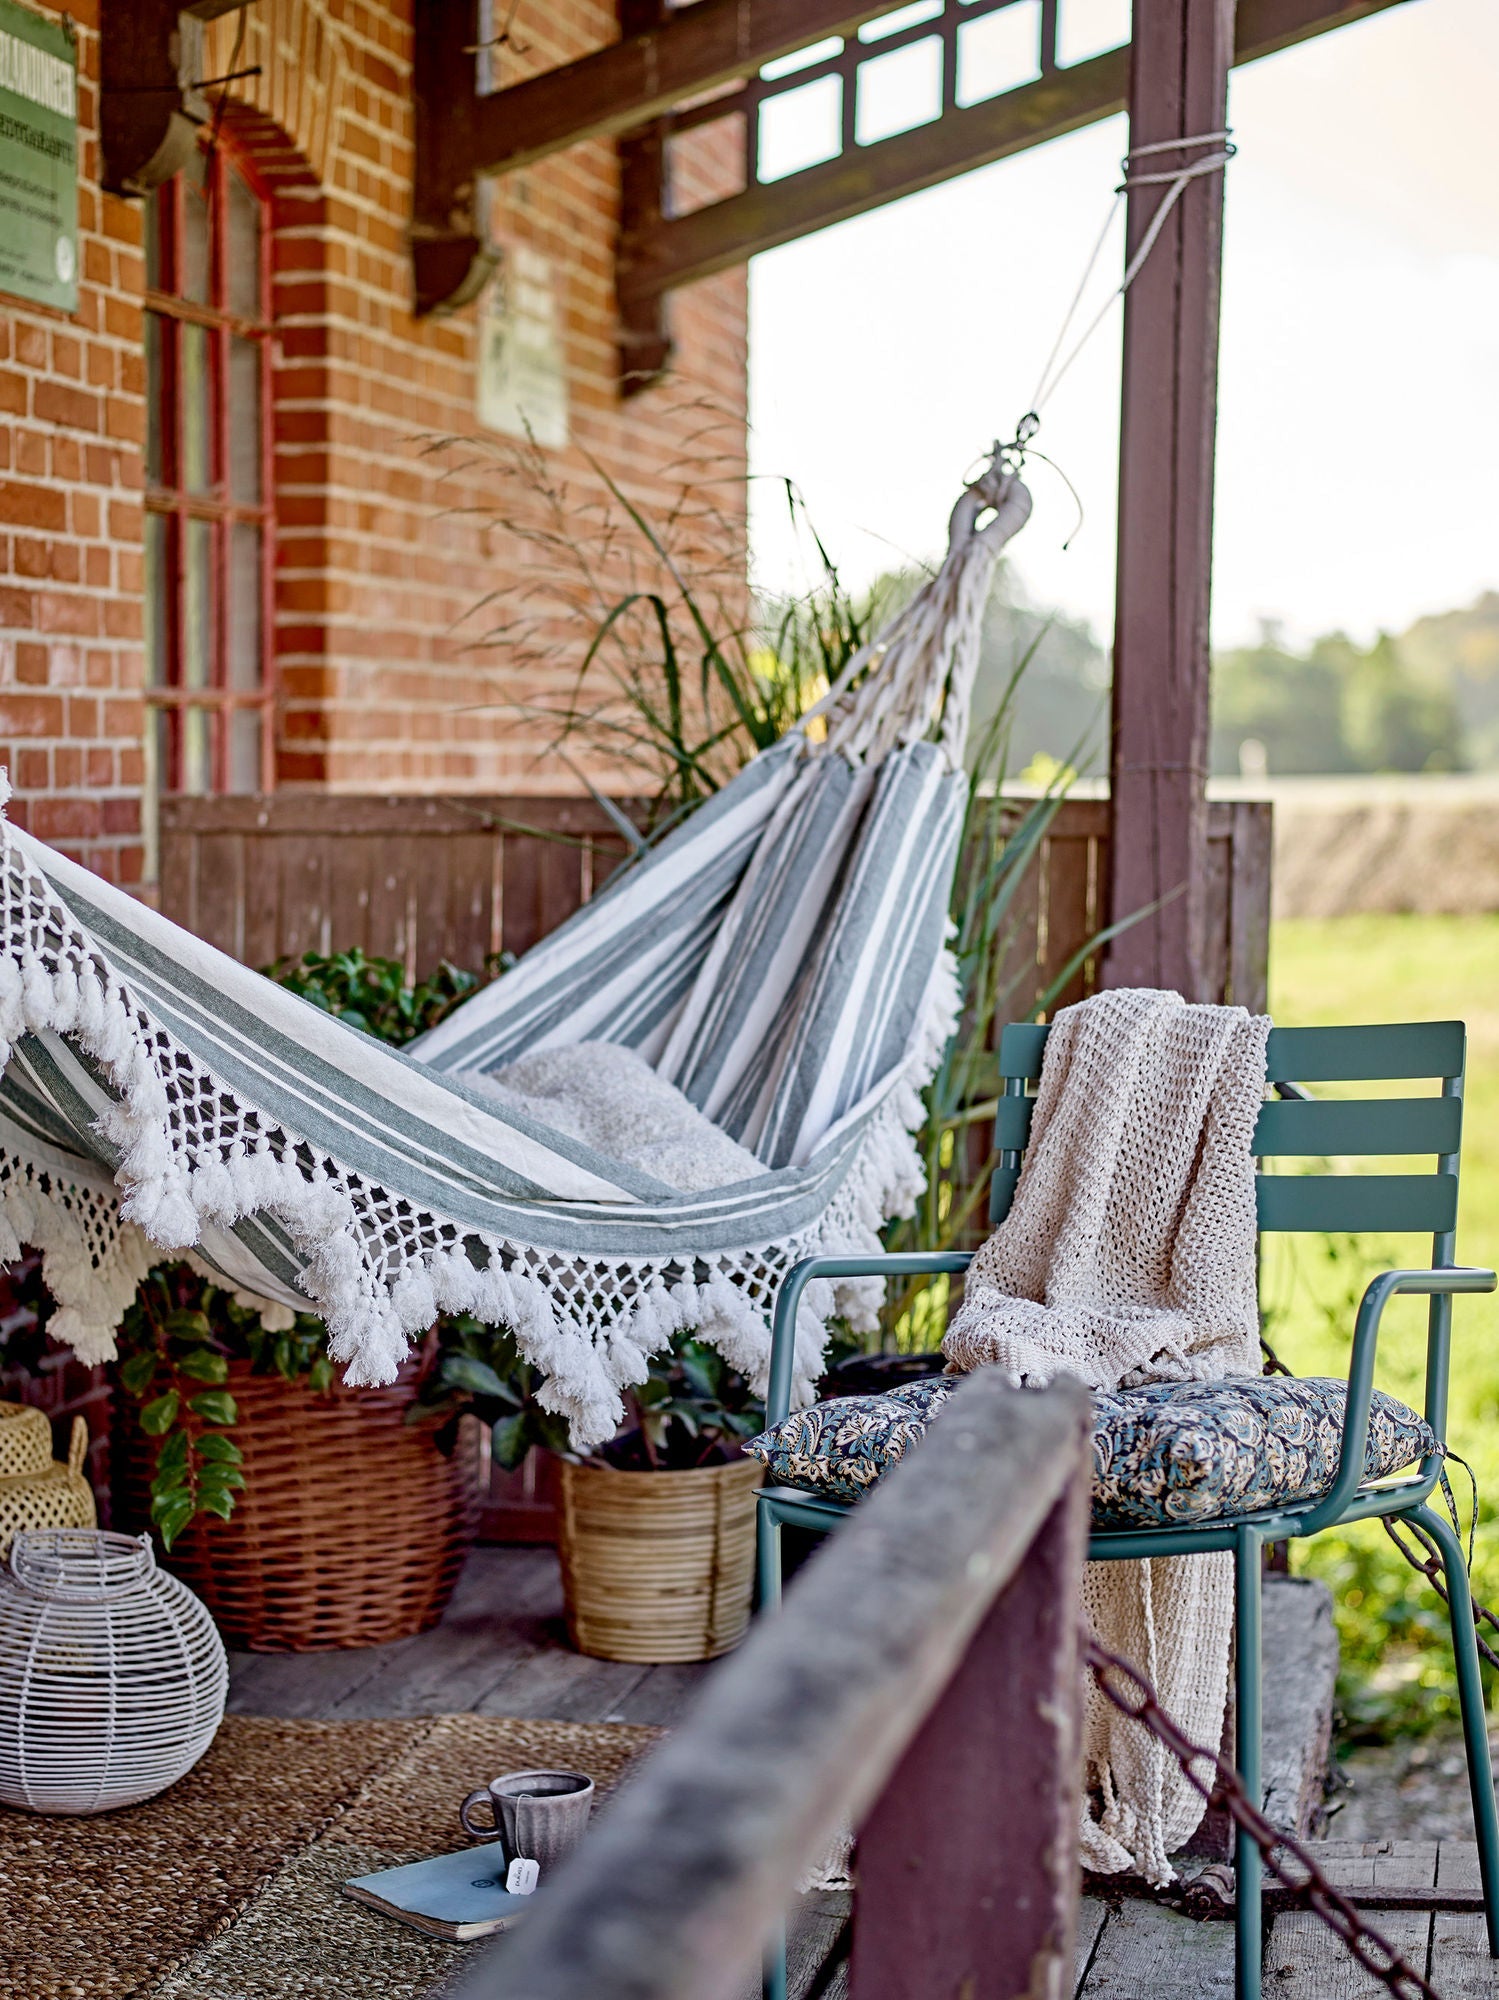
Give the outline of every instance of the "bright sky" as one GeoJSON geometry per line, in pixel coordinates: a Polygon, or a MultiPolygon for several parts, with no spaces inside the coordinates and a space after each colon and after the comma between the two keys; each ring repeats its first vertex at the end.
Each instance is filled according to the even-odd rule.
{"type": "MultiPolygon", "coordinates": [[[[1231,646],[1277,618],[1295,640],[1340,627],[1363,639],[1499,585],[1499,0],[1408,0],[1390,11],[1234,72],[1229,115],[1240,152],[1228,170],[1214,593],[1214,641],[1231,646]]],[[[1108,208],[1126,138],[1115,119],[759,257],[751,267],[751,458],[757,474],[791,474],[850,580],[864,580],[909,554],[938,553],[947,510],[975,453],[1021,415],[1108,208]]],[[[1112,622],[1119,334],[1118,307],[1048,404],[1038,445],[1062,465],[1086,504],[1085,526],[1064,553],[1076,509],[1055,474],[1035,468],[1036,515],[1014,547],[1015,565],[1035,598],[1087,617],[1106,642],[1112,622]]],[[[774,485],[756,485],[756,562],[765,581],[785,585],[801,572],[774,485]]],[[[1108,246],[1096,285],[1100,299],[1121,267],[1117,244],[1108,246]]],[[[1103,15],[1120,0],[1063,0],[1063,6],[1103,15]]]]}

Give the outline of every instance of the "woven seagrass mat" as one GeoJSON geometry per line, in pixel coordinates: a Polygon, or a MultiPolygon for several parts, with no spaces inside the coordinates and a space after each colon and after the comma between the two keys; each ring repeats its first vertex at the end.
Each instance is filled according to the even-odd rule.
{"type": "Polygon", "coordinates": [[[330,1723],[229,1716],[208,1755],[177,1786],[136,1808],[79,1820],[0,1811],[0,2000],[279,2000],[336,1993],[343,2000],[423,2000],[474,1950],[431,1939],[341,1895],[340,1884],[353,1876],[460,1846],[455,1807],[465,1793],[503,1770],[551,1765],[585,1770],[605,1795],[660,1730],[460,1715],[434,1718],[330,1723]]]}

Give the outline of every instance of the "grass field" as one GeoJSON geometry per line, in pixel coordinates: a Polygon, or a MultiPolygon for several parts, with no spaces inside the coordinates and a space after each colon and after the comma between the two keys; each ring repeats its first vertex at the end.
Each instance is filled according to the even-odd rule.
{"type": "MultiPolygon", "coordinates": [[[[1272,1013],[1282,1025],[1461,1018],[1469,1024],[1469,1051],[1458,1256],[1465,1263],[1499,1266],[1499,918],[1391,916],[1281,922],[1273,928],[1270,976],[1272,1013]]],[[[1424,1580],[1407,1569],[1376,1521],[1296,1546],[1295,1568],[1322,1576],[1335,1588],[1344,1653],[1342,1704],[1353,1737],[1417,1730],[1456,1713],[1455,1692],[1442,1608],[1424,1580]]],[[[1368,1276],[1383,1265],[1427,1262],[1430,1248],[1407,1236],[1372,1242],[1285,1237],[1267,1242],[1262,1290],[1269,1339],[1298,1374],[1343,1373],[1355,1305],[1368,1276]]],[[[1474,1579],[1476,1595],[1499,1608],[1499,1301],[1488,1297],[1456,1301],[1449,1440],[1474,1468],[1480,1500],[1474,1579]]],[[[1395,1301],[1386,1317],[1377,1383],[1419,1406],[1425,1306],[1422,1300],[1395,1301]]],[[[1454,1487],[1466,1511],[1467,1478],[1454,1467],[1454,1487]]],[[[1381,1170],[1399,1172],[1406,1163],[1389,1160],[1381,1170]]]]}

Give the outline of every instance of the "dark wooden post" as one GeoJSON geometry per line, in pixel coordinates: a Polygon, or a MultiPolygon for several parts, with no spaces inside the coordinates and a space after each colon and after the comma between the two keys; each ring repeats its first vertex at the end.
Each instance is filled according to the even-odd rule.
{"type": "Polygon", "coordinates": [[[1088,1493],[1080,1482],[1060,1499],[1011,1583],[991,1607],[946,1691],[906,1750],[859,1834],[849,2000],[926,2000],[937,1994],[996,2000],[1070,1992],[1076,1928],[1081,1738],[1077,1607],[1087,1533],[1088,1493]]]}
{"type": "MultiPolygon", "coordinates": [[[[1217,998],[1206,990],[1207,823],[1205,798],[1209,708],[1208,624],[1223,191],[1222,173],[1190,182],[1128,294],[1125,306],[1111,780],[1112,816],[1110,916],[1116,921],[1163,898],[1169,899],[1113,942],[1103,971],[1106,984],[1169,986],[1195,999],[1217,998]]],[[[1234,51],[1234,0],[1135,0],[1130,96],[1131,148],[1222,131],[1226,121],[1227,78],[1234,51]]],[[[1134,190],[1128,204],[1127,256],[1139,245],[1168,188],[1157,185],[1134,190]]],[[[1138,171],[1156,171],[1202,156],[1198,148],[1146,156],[1138,171]]]]}

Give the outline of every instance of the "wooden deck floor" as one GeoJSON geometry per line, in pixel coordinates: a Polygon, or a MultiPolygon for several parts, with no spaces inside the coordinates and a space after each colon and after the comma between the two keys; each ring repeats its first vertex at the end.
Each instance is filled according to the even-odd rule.
{"type": "MultiPolygon", "coordinates": [[[[1143,1899],[1122,1899],[1112,1910],[1100,1900],[1084,1898],[1079,1929],[1077,2000],[1196,2000],[1233,1993],[1233,1925],[1226,1921],[1198,1922],[1143,1899]]],[[[1477,1913],[1371,1912],[1372,1925],[1447,2000],[1494,2000],[1499,1994],[1499,1962],[1488,1957],[1483,1917],[1477,1913]]],[[[1300,1911],[1275,1917],[1265,1954],[1264,1992],[1275,2000],[1386,2000],[1387,1988],[1362,1970],[1315,1915],[1300,1911]]],[[[1357,1902],[1359,1887],[1451,1889],[1470,1893],[1478,1887],[1477,1853],[1472,1842],[1394,1841],[1371,1843],[1329,1841],[1312,1845],[1325,1873],[1357,1902]]]]}
{"type": "MultiPolygon", "coordinates": [[[[480,1548],[472,1555],[443,1624],[419,1638],[365,1651],[304,1656],[232,1655],[230,1708],[238,1712],[337,1719],[455,1712],[672,1725],[707,1669],[698,1665],[642,1667],[585,1659],[567,1647],[556,1557],[550,1549],[480,1548]]],[[[1113,1906],[1088,1897],[1082,1907],[1074,2000],[1207,2000],[1233,1991],[1233,1927],[1229,1922],[1196,1922],[1149,1901],[1126,1897],[1113,1906]]],[[[1372,1921],[1447,2000],[1499,2000],[1499,1966],[1487,1956],[1482,1918],[1476,1915],[1381,1912],[1372,1921]]],[[[1276,2000],[1379,2000],[1386,1990],[1364,1974],[1316,1919],[1298,1912],[1275,1919],[1266,1956],[1265,1992],[1276,2000]]],[[[1361,1884],[1470,1889],[1477,1883],[1476,1854],[1470,1842],[1392,1841],[1379,1843],[1331,1842],[1322,1847],[1332,1878],[1354,1888],[1361,1884]]],[[[794,2000],[846,2000],[846,1899],[827,1892],[805,1899],[792,1951],[794,2000]]]]}

